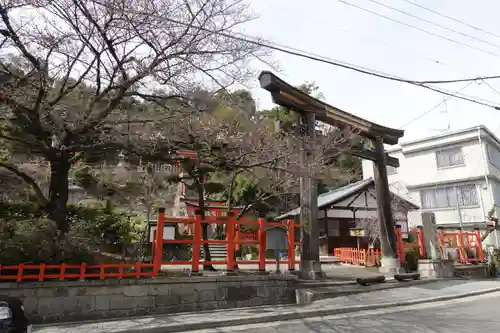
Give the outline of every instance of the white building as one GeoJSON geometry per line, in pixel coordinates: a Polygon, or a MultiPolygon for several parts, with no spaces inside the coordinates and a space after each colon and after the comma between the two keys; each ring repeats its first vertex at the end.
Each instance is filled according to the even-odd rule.
{"type": "MultiPolygon", "coordinates": [[[[436,222],[446,228],[477,228],[485,229],[488,211],[493,208],[496,216],[500,216],[500,139],[484,126],[479,126],[463,130],[451,132],[409,142],[405,142],[388,150],[389,155],[398,158],[400,163],[400,168],[388,167],[388,177],[391,191],[421,207],[421,210],[410,212],[408,217],[410,228],[421,224],[420,212],[425,211],[435,212],[436,222]]],[[[364,159],[363,164],[363,178],[373,177],[373,162],[364,159]]],[[[485,241],[485,245],[497,245],[500,241],[500,234],[496,232],[491,234],[485,241]]]]}

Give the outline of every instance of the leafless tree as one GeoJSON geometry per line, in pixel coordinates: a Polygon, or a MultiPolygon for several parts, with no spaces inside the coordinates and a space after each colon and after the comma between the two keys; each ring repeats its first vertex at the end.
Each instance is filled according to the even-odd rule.
{"type": "MultiPolygon", "coordinates": [[[[364,229],[365,235],[369,241],[369,247],[373,248],[380,239],[380,224],[375,211],[374,214],[360,220],[356,222],[356,227],[364,229]]],[[[407,210],[407,203],[403,202],[393,195],[392,197],[391,204],[393,214],[393,218],[398,214],[407,210]]]]}
{"type": "Polygon", "coordinates": [[[157,123],[168,121],[176,111],[203,110],[203,103],[193,102],[190,98],[200,85],[209,90],[219,90],[249,77],[248,60],[267,56],[255,44],[230,38],[236,28],[253,18],[246,3],[240,0],[52,0],[1,0],[0,6],[0,102],[3,122],[7,122],[7,130],[2,132],[2,138],[22,147],[28,156],[42,156],[50,165],[49,193],[45,195],[36,181],[23,172],[11,161],[0,160],[0,166],[18,176],[31,185],[49,215],[63,232],[68,230],[66,203],[68,199],[68,176],[71,165],[91,154],[99,156],[114,151],[133,150],[138,140],[144,140],[145,128],[152,131],[157,123]]]}
{"type": "MultiPolygon", "coordinates": [[[[233,206],[235,185],[238,176],[250,177],[258,191],[252,199],[246,203],[244,209],[240,212],[240,216],[258,204],[272,198],[279,198],[298,192],[300,176],[306,174],[311,177],[336,179],[346,175],[334,166],[328,165],[330,161],[349,148],[352,132],[326,131],[316,139],[312,140],[299,134],[289,133],[277,133],[263,123],[249,119],[237,113],[223,118],[213,116],[211,112],[195,116],[170,124],[165,123],[165,127],[160,133],[170,133],[169,137],[164,137],[166,147],[175,146],[179,149],[196,153],[196,157],[183,160],[181,164],[187,174],[174,181],[190,181],[197,194],[200,211],[204,214],[205,210],[204,200],[207,192],[212,192],[205,183],[206,176],[215,172],[222,174],[228,204],[226,209],[231,210],[233,206]],[[300,162],[301,146],[303,142],[309,147],[310,163],[304,167],[300,162]]],[[[208,236],[208,225],[204,223],[203,236],[205,240],[208,236]]],[[[208,245],[204,245],[204,254],[209,255],[208,245]]],[[[159,141],[157,149],[162,149],[159,141]]],[[[211,259],[206,257],[207,262],[211,259]]],[[[156,155],[161,159],[160,154],[156,155]]]]}

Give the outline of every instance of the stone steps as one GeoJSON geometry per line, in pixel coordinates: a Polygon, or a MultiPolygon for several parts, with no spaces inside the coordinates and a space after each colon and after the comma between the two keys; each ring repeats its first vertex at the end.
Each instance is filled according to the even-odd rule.
{"type": "MultiPolygon", "coordinates": [[[[225,244],[209,244],[209,248],[212,260],[225,260],[227,255],[227,249],[225,244]]],[[[200,253],[203,258],[204,254],[203,247],[201,247],[200,252],[200,253]]]]}

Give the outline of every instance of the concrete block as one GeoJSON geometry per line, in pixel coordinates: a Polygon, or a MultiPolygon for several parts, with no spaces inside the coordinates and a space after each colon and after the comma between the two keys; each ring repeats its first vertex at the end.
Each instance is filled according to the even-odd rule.
{"type": "Polygon", "coordinates": [[[228,299],[228,289],[224,287],[217,287],[215,295],[216,295],[216,300],[221,301],[227,301],[228,299]]]}
{"type": "Polygon", "coordinates": [[[216,284],[218,283],[208,282],[206,283],[202,282],[204,283],[199,283],[194,286],[197,291],[214,290],[216,290],[218,285],[216,284]]]}
{"type": "Polygon", "coordinates": [[[148,295],[148,287],[146,286],[140,285],[137,285],[133,286],[129,286],[123,287],[123,295],[129,297],[143,297],[148,295]]]}
{"type": "Polygon", "coordinates": [[[91,286],[85,289],[85,295],[91,296],[106,295],[111,295],[116,293],[119,288],[111,288],[107,286],[91,286]]]}
{"type": "Polygon", "coordinates": [[[76,312],[83,314],[86,314],[94,311],[96,307],[96,297],[94,296],[77,296],[73,298],[75,298],[77,302],[76,305],[76,312]]]}
{"type": "Polygon", "coordinates": [[[77,311],[77,302],[78,301],[76,297],[60,297],[56,299],[61,303],[62,311],[64,313],[77,311]]]}
{"type": "Polygon", "coordinates": [[[110,309],[110,297],[106,295],[100,295],[96,296],[91,296],[94,297],[95,306],[95,310],[98,311],[106,311],[110,309]]]}
{"type": "Polygon", "coordinates": [[[206,302],[201,302],[197,303],[197,310],[203,310],[201,311],[210,310],[215,310],[219,308],[218,302],[216,301],[208,301],[206,302]]]}
{"type": "Polygon", "coordinates": [[[447,260],[424,259],[418,261],[419,272],[422,278],[452,278],[454,275],[453,261],[447,260]]]}
{"type": "Polygon", "coordinates": [[[262,298],[258,297],[254,298],[253,298],[249,300],[249,306],[262,306],[264,303],[262,298]]]}
{"type": "Polygon", "coordinates": [[[231,309],[236,307],[236,302],[232,301],[218,301],[218,308],[221,309],[227,309],[231,308],[231,309]]]}
{"type": "Polygon", "coordinates": [[[62,303],[59,299],[55,298],[42,298],[38,300],[37,309],[37,313],[41,316],[49,315],[54,314],[59,314],[63,313],[63,310],[62,303]]]}
{"type": "Polygon", "coordinates": [[[178,305],[180,302],[180,297],[177,295],[159,295],[154,297],[155,301],[154,302],[156,307],[165,307],[174,305],[178,305]]]}
{"type": "Polygon", "coordinates": [[[36,297],[39,298],[51,298],[55,297],[55,290],[52,288],[37,288],[39,289],[34,289],[36,292],[36,297]]]}
{"type": "Polygon", "coordinates": [[[155,306],[155,297],[153,296],[144,296],[142,297],[128,297],[126,298],[128,303],[131,308],[141,308],[146,309],[151,308],[155,306]]]}
{"type": "Polygon", "coordinates": [[[238,300],[240,301],[236,301],[236,306],[237,308],[242,307],[249,307],[250,305],[250,300],[238,300]]]}
{"type": "Polygon", "coordinates": [[[112,310],[120,310],[133,308],[131,300],[134,298],[130,297],[128,298],[123,296],[117,295],[110,295],[109,298],[109,309],[112,310]]]}
{"type": "Polygon", "coordinates": [[[271,294],[270,287],[266,286],[263,286],[256,289],[257,295],[259,297],[265,298],[270,297],[271,294]]]}
{"type": "Polygon", "coordinates": [[[172,286],[169,284],[155,284],[148,287],[148,294],[151,295],[172,295],[172,286]]]}
{"type": "Polygon", "coordinates": [[[197,301],[200,302],[215,301],[216,299],[216,290],[200,290],[202,291],[198,291],[198,297],[197,301]]]}

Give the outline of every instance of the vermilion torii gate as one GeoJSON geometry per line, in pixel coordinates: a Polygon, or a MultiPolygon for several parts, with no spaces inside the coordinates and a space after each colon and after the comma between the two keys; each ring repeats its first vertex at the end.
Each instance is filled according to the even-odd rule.
{"type": "MultiPolygon", "coordinates": [[[[260,86],[270,92],[274,103],[297,112],[300,116],[300,123],[306,135],[315,137],[315,121],[317,120],[341,129],[349,127],[359,132],[360,136],[372,140],[374,144],[374,150],[358,150],[349,152],[356,156],[373,161],[377,199],[378,220],[380,227],[380,239],[382,255],[382,269],[388,272],[396,272],[399,268],[396,241],[386,166],[390,165],[399,168],[399,162],[396,158],[390,157],[385,153],[384,144],[395,145],[403,135],[405,131],[382,126],[356,116],[325,103],[303,92],[287,83],[268,71],[264,71],[259,75],[260,86]]],[[[302,238],[303,246],[301,254],[303,263],[301,267],[301,274],[303,278],[316,279],[324,276],[319,259],[319,230],[317,222],[317,185],[311,177],[302,176],[300,180],[300,221],[304,225],[302,238]]],[[[306,150],[302,149],[300,162],[306,165],[308,157],[306,150]]]]}

